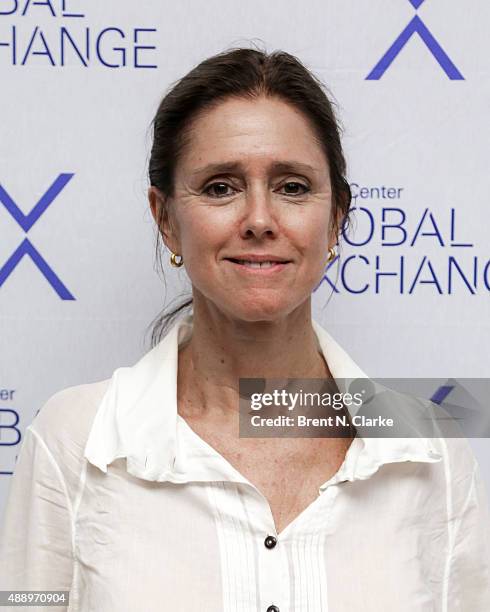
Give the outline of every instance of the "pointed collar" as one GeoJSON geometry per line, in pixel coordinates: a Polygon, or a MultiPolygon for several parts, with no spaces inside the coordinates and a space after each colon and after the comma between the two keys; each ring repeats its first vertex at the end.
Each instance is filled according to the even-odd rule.
{"type": "MultiPolygon", "coordinates": [[[[119,368],[114,371],[105,394],[96,412],[84,451],[84,458],[104,472],[115,459],[126,458],[126,469],[131,475],[150,481],[183,483],[191,481],[222,480],[249,482],[216,451],[195,433],[177,411],[177,370],[179,345],[186,343],[192,335],[193,313],[180,317],[163,339],[133,366],[119,368]]],[[[442,458],[429,438],[357,438],[353,440],[341,469],[323,487],[341,480],[366,479],[385,463],[404,461],[436,462],[442,458]]],[[[369,378],[365,374],[323,327],[313,320],[312,324],[318,344],[339,387],[359,378],[369,378]]]]}

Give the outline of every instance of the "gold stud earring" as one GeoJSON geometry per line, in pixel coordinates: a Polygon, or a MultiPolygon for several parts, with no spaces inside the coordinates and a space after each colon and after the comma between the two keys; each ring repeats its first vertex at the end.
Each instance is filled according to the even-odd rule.
{"type": "Polygon", "coordinates": [[[181,267],[183,264],[183,259],[182,255],[178,255],[172,252],[170,258],[170,260],[171,264],[175,267],[181,267]],[[177,260],[177,257],[180,257],[180,260],[177,260]]]}
{"type": "Polygon", "coordinates": [[[330,247],[329,250],[329,255],[326,261],[328,263],[333,260],[336,256],[336,253],[333,247],[330,247]]]}

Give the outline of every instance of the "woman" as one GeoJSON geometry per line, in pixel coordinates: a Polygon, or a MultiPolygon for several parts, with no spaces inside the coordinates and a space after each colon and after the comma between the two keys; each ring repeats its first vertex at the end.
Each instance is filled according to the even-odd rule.
{"type": "Polygon", "coordinates": [[[350,197],[339,133],[332,107],[319,82],[297,59],[286,53],[237,48],[206,60],[177,83],[161,102],[154,121],[154,139],[149,168],[151,210],[174,266],[184,266],[192,284],[192,311],[179,317],[166,335],[135,366],[119,368],[109,380],[63,390],[48,401],[27,431],[12,483],[3,532],[0,589],[70,589],[69,610],[106,612],[137,611],[310,611],[482,612],[490,610],[488,516],[478,466],[465,439],[327,437],[319,438],[243,438],[238,435],[239,378],[357,378],[366,376],[323,328],[311,318],[311,294],[333,256],[341,228],[347,220],[350,197]]]}

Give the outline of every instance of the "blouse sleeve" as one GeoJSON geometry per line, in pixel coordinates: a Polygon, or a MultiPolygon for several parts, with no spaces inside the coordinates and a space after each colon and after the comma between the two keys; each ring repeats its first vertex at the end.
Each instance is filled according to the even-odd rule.
{"type": "MultiPolygon", "coordinates": [[[[72,510],[63,474],[49,449],[44,441],[31,425],[25,429],[25,435],[10,484],[4,516],[0,532],[0,590],[6,591],[21,590],[58,590],[69,591],[72,582],[73,560],[72,535],[72,510]]],[[[46,610],[46,607],[20,606],[11,610],[46,610]]],[[[49,608],[58,611],[68,611],[68,605],[49,608]]]]}
{"type": "Polygon", "coordinates": [[[490,612],[490,517],[487,497],[484,484],[482,480],[478,464],[475,462],[468,492],[460,507],[456,508],[450,525],[453,545],[449,569],[448,612],[490,612]]]}

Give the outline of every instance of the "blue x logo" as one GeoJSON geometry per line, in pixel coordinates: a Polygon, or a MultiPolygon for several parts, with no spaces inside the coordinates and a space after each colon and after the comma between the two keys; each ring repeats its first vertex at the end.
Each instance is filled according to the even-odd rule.
{"type": "MultiPolygon", "coordinates": [[[[59,194],[74,175],[66,173],[59,175],[41,198],[26,216],[0,183],[0,201],[26,234],[59,194]]],[[[0,269],[0,288],[25,255],[29,256],[62,300],[74,300],[75,298],[51,268],[39,252],[26,237],[14,252],[0,269]]]]}
{"type": "MultiPolygon", "coordinates": [[[[391,64],[414,34],[418,34],[446,74],[451,80],[465,80],[462,75],[441,46],[417,14],[416,14],[379,61],[367,76],[365,80],[379,80],[384,74],[391,64]]],[[[413,7],[417,10],[425,0],[409,0],[413,7]]]]}

